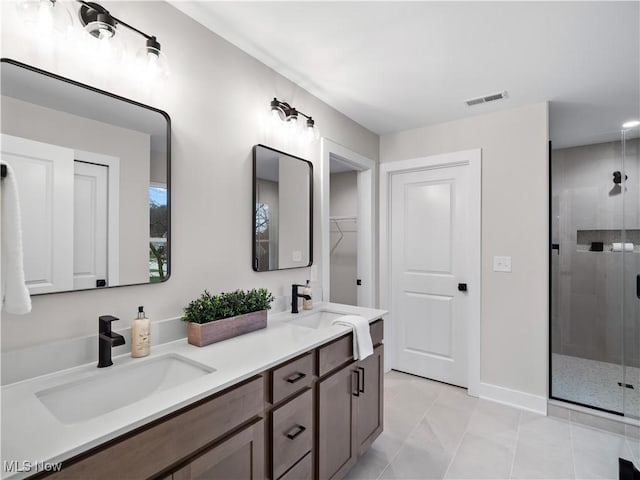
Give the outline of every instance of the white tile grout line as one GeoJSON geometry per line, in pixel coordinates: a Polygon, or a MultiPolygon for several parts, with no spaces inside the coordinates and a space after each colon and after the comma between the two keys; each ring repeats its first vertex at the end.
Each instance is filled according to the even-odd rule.
{"type": "Polygon", "coordinates": [[[391,459],[390,459],[377,478],[377,480],[380,480],[393,461],[397,458],[400,453],[405,445],[407,440],[412,434],[419,426],[427,415],[431,410],[442,393],[443,392],[439,392],[431,403],[426,409],[423,414],[418,420],[414,426],[402,441],[400,446],[391,459]]]}
{"type": "Polygon", "coordinates": [[[516,456],[519,439],[520,427],[521,427],[522,419],[523,412],[521,411],[520,410],[518,420],[518,424],[515,441],[512,461],[509,476],[510,479],[513,478],[513,471],[515,463],[516,456]]]}

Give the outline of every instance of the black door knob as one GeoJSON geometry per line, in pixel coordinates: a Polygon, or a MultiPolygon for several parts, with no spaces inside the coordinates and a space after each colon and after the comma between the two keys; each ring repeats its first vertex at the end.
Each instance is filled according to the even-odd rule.
{"type": "Polygon", "coordinates": [[[459,283],[458,286],[458,290],[462,292],[466,292],[467,290],[467,284],[465,283],[459,283]]]}

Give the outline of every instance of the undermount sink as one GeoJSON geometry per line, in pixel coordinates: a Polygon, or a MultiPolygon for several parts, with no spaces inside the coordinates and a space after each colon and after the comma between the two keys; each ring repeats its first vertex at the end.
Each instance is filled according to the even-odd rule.
{"type": "Polygon", "coordinates": [[[64,424],[69,424],[83,422],[131,404],[161,391],[169,389],[199,377],[212,373],[216,370],[179,355],[170,354],[146,360],[133,362],[125,365],[96,370],[92,377],[73,381],[37,392],[36,396],[57,419],[64,424]]]}
{"type": "Polygon", "coordinates": [[[300,316],[292,318],[289,322],[295,325],[315,329],[327,327],[331,326],[333,320],[346,315],[343,313],[334,312],[325,310],[322,310],[307,314],[296,314],[300,316]]]}

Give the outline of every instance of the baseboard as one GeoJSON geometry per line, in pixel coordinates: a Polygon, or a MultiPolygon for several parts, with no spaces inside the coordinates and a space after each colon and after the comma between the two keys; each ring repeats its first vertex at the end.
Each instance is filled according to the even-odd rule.
{"type": "Polygon", "coordinates": [[[545,397],[486,383],[480,383],[478,391],[479,397],[488,400],[545,415],[547,414],[547,398],[545,397]]]}

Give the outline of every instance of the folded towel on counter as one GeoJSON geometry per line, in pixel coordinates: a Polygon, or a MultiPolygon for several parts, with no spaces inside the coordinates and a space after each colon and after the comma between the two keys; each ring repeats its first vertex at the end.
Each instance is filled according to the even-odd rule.
{"type": "Polygon", "coordinates": [[[346,315],[333,320],[331,324],[343,325],[351,327],[353,331],[353,351],[354,359],[361,360],[373,354],[373,346],[369,328],[369,323],[364,317],[356,315],[346,315]]]}
{"type": "Polygon", "coordinates": [[[2,237],[1,242],[0,263],[1,267],[0,278],[0,290],[2,310],[14,314],[23,314],[31,312],[31,299],[25,283],[23,260],[22,233],[18,189],[14,174],[11,168],[7,163],[7,172],[6,177],[2,179],[0,187],[0,230],[2,237]]]}

